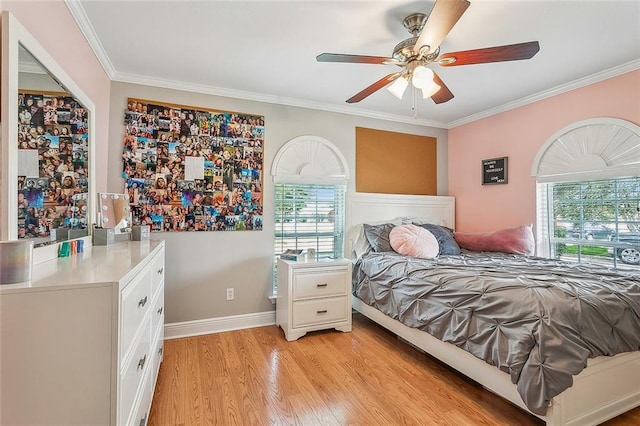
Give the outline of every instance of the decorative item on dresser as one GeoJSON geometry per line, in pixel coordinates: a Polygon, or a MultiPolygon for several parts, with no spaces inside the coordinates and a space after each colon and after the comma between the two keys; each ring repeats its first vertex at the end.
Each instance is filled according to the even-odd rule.
{"type": "Polygon", "coordinates": [[[351,331],[352,324],[351,311],[351,263],[349,259],[329,260],[324,260],[316,262],[299,262],[279,259],[277,268],[278,278],[276,317],[276,323],[283,329],[285,336],[288,341],[296,340],[310,331],[334,328],[340,331],[346,332],[351,331]]]}
{"type": "Polygon", "coordinates": [[[91,248],[76,256],[55,259],[34,265],[31,283],[0,285],[0,369],[0,424],[23,425],[46,424],[66,424],[137,425],[146,423],[160,363],[163,355],[164,297],[164,241],[135,241],[91,248]]]}

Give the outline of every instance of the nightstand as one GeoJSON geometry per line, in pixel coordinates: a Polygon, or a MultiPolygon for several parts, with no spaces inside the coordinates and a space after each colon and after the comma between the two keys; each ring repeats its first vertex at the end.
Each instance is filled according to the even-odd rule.
{"type": "Polygon", "coordinates": [[[288,341],[296,340],[310,331],[334,328],[339,331],[348,332],[352,330],[351,303],[351,261],[347,259],[325,260],[314,262],[299,262],[278,259],[278,283],[276,307],[276,324],[282,328],[288,341]]]}

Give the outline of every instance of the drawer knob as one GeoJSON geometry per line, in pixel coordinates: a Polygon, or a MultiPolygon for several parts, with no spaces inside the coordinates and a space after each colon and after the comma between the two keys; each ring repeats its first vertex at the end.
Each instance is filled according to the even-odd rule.
{"type": "Polygon", "coordinates": [[[138,369],[143,369],[146,362],[147,356],[146,354],[139,360],[138,365],[138,369]]]}
{"type": "Polygon", "coordinates": [[[318,284],[315,286],[319,288],[326,287],[329,285],[327,283],[321,283],[319,284],[318,284]]]}
{"type": "Polygon", "coordinates": [[[327,312],[326,308],[325,310],[319,310],[318,309],[317,314],[323,314],[327,313],[327,312]]]}
{"type": "Polygon", "coordinates": [[[157,312],[158,315],[161,315],[163,311],[163,307],[160,307],[157,312]]]}
{"type": "Polygon", "coordinates": [[[163,272],[163,269],[165,268],[161,267],[162,268],[158,269],[157,273],[160,274],[164,273],[163,272]]]}
{"type": "Polygon", "coordinates": [[[138,304],[138,307],[144,307],[146,304],[148,299],[146,295],[142,300],[141,298],[138,304]]]}

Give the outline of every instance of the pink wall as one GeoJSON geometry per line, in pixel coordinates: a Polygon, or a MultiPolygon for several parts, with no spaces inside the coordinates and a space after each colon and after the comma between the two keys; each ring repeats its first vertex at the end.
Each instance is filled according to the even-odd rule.
{"type": "MultiPolygon", "coordinates": [[[[107,158],[109,117],[110,81],[108,77],[65,4],[62,0],[34,1],[13,1],[2,0],[2,10],[10,11],[18,20],[45,49],[94,103],[95,107],[96,126],[94,130],[95,140],[95,159],[107,158]]],[[[107,162],[97,160],[95,165],[96,177],[96,191],[107,191],[107,162]]]]}
{"type": "Polygon", "coordinates": [[[484,119],[454,128],[449,131],[449,195],[456,197],[456,230],[466,232],[489,231],[536,221],[536,191],[535,178],[531,176],[532,163],[539,149],[554,133],[575,122],[593,117],[611,117],[623,119],[640,125],[640,69],[613,78],[565,93],[484,119]],[[481,160],[508,156],[508,184],[490,185],[481,186],[481,160]]]}

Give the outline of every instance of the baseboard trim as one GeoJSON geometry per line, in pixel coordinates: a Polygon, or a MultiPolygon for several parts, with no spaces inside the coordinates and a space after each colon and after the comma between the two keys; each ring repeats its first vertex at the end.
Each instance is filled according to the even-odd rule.
{"type": "Polygon", "coordinates": [[[275,325],[275,311],[264,312],[231,316],[165,324],[164,329],[164,339],[167,340],[185,337],[189,337],[223,332],[251,328],[271,325],[275,325]]]}

